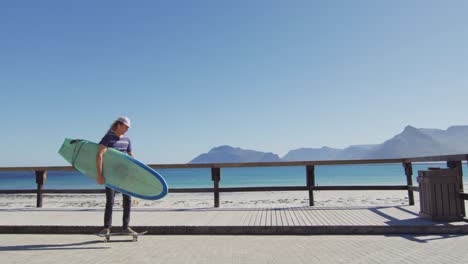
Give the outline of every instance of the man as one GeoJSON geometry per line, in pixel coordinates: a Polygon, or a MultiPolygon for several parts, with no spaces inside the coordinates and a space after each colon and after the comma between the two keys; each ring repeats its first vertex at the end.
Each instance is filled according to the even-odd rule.
{"type": "MultiPolygon", "coordinates": [[[[103,174],[103,158],[104,154],[108,148],[113,148],[134,157],[132,151],[131,140],[124,135],[131,126],[131,122],[129,118],[125,116],[122,116],[115,120],[106,134],[100,141],[96,158],[97,170],[97,183],[101,185],[105,183],[105,178],[103,174]]],[[[98,234],[105,235],[110,234],[110,229],[112,225],[112,216],[115,194],[116,191],[106,186],[106,204],[104,218],[104,229],[98,234]]],[[[122,233],[135,234],[137,233],[129,227],[131,204],[131,197],[123,193],[123,207],[124,211],[123,214],[122,233]]]]}

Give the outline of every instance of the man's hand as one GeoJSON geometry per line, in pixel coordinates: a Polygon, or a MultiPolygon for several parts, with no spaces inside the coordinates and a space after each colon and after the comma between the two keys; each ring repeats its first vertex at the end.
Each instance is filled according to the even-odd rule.
{"type": "Polygon", "coordinates": [[[99,185],[103,185],[105,182],[105,178],[101,175],[97,177],[96,181],[99,185]]]}

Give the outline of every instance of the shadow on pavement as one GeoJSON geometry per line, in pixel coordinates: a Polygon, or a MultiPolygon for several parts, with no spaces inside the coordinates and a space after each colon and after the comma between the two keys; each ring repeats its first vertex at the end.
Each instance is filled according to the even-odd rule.
{"type": "Polygon", "coordinates": [[[431,235],[412,235],[409,234],[405,235],[386,235],[389,237],[401,237],[406,239],[410,241],[421,243],[427,243],[431,241],[445,239],[458,237],[467,236],[464,234],[451,234],[431,235]]]}
{"type": "Polygon", "coordinates": [[[95,240],[93,241],[82,242],[76,243],[52,244],[46,244],[26,245],[4,246],[0,246],[0,252],[5,251],[23,251],[44,250],[78,250],[101,249],[109,249],[109,247],[99,246],[101,247],[90,247],[85,245],[102,244],[103,242],[99,240],[95,240]]]}

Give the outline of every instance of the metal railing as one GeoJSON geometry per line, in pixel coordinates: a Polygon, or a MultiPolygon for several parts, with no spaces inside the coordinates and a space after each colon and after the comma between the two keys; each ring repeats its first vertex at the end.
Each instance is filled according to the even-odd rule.
{"type": "MultiPolygon", "coordinates": [[[[213,193],[214,197],[214,207],[220,207],[220,192],[256,192],[279,191],[307,191],[309,198],[309,206],[314,206],[314,191],[368,190],[407,190],[409,205],[414,205],[414,191],[418,191],[418,187],[413,185],[413,169],[412,167],[414,162],[446,162],[448,168],[457,170],[460,177],[459,191],[460,199],[464,200],[468,200],[468,194],[463,192],[463,179],[462,162],[468,160],[468,154],[454,155],[434,156],[394,159],[341,160],[307,161],[279,162],[230,163],[181,164],[150,164],[149,166],[155,169],[211,168],[211,176],[213,183],[213,188],[176,188],[168,190],[171,193],[213,193]],[[315,168],[319,166],[342,165],[375,164],[394,164],[397,163],[402,164],[404,173],[406,178],[406,185],[365,185],[317,186],[315,179],[315,168]],[[220,187],[221,173],[221,168],[260,167],[280,167],[283,166],[301,166],[305,167],[306,186],[300,186],[228,187],[220,187]]],[[[0,194],[14,194],[37,193],[37,198],[36,207],[42,207],[43,194],[60,193],[74,194],[97,193],[105,193],[104,189],[42,189],[46,180],[47,171],[65,171],[76,170],[70,166],[46,166],[44,167],[1,167],[0,171],[35,171],[37,187],[37,189],[23,190],[0,190],[0,194]]]]}

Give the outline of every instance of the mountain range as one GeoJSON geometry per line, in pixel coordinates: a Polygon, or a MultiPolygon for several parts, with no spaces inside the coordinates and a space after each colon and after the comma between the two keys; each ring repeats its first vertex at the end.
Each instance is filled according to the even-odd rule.
{"type": "Polygon", "coordinates": [[[207,153],[201,154],[188,163],[231,163],[254,162],[298,161],[325,160],[375,159],[398,158],[439,155],[460,154],[468,153],[468,126],[452,126],[445,130],[438,129],[416,128],[412,126],[406,126],[402,132],[380,144],[366,145],[353,145],[343,149],[326,147],[316,148],[300,148],[289,151],[285,156],[281,158],[276,154],[269,152],[263,152],[252,150],[247,150],[226,145],[213,148],[207,153]]]}

